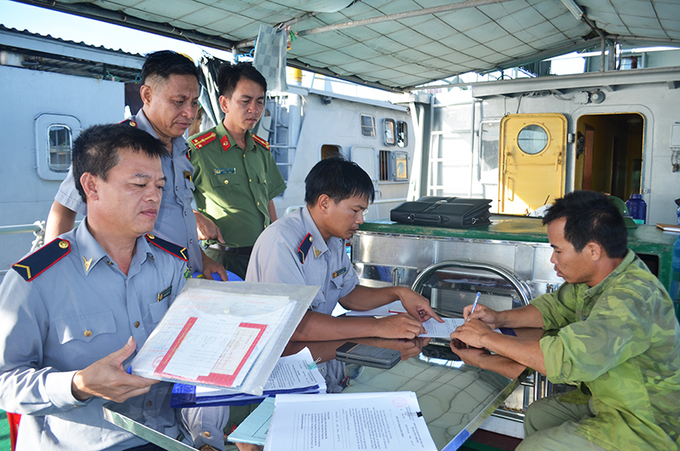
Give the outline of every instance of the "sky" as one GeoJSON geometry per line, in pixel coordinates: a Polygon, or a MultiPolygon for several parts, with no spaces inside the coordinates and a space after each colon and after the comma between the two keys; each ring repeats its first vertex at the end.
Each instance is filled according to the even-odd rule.
{"type": "Polygon", "coordinates": [[[204,51],[224,60],[231,60],[231,53],[198,45],[186,41],[182,41],[111,24],[7,0],[0,0],[0,23],[6,27],[13,28],[43,35],[47,35],[73,41],[133,53],[146,54],[153,51],[171,49],[188,55],[198,62],[204,51]]]}

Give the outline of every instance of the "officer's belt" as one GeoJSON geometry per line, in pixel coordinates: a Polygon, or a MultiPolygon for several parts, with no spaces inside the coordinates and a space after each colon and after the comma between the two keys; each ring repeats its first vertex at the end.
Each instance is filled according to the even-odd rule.
{"type": "Polygon", "coordinates": [[[250,256],[252,252],[253,248],[252,246],[248,247],[237,247],[239,248],[232,247],[228,247],[218,243],[213,244],[208,246],[208,247],[216,250],[220,250],[238,255],[246,255],[250,256]]]}

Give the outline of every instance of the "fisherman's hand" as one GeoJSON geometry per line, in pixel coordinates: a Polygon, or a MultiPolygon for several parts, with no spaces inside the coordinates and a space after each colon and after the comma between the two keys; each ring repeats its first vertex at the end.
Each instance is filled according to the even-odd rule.
{"type": "Polygon", "coordinates": [[[479,303],[475,309],[474,313],[471,314],[472,308],[472,304],[464,307],[463,316],[466,320],[472,319],[476,319],[488,325],[491,329],[495,329],[500,327],[499,322],[499,317],[498,312],[479,303]]]}
{"type": "Polygon", "coordinates": [[[119,403],[123,402],[127,399],[147,393],[151,386],[159,382],[139,376],[128,374],[123,366],[123,362],[135,352],[136,346],[135,339],[131,336],[124,347],[95,362],[84,369],[77,372],[74,376],[71,383],[71,390],[74,397],[79,400],[83,401],[93,396],[99,397],[119,403]]]}
{"type": "Polygon", "coordinates": [[[216,240],[221,243],[225,243],[220,230],[215,223],[204,215],[194,209],[193,211],[196,218],[198,237],[201,240],[216,240]]]}
{"type": "Polygon", "coordinates": [[[483,336],[489,333],[495,333],[487,324],[475,318],[473,318],[456,328],[450,335],[450,339],[457,339],[464,343],[470,347],[479,348],[484,348],[481,342],[483,336]]]}
{"type": "Polygon", "coordinates": [[[490,354],[490,352],[484,349],[471,347],[468,346],[464,343],[457,339],[452,339],[450,343],[450,347],[453,352],[457,354],[464,363],[468,364],[473,366],[480,367],[480,362],[483,357],[490,354]]]}
{"type": "Polygon", "coordinates": [[[433,318],[439,322],[444,322],[432,308],[429,301],[424,297],[405,287],[394,287],[398,289],[397,296],[401,301],[403,306],[412,317],[420,319],[421,322],[427,321],[428,319],[433,318]]]}

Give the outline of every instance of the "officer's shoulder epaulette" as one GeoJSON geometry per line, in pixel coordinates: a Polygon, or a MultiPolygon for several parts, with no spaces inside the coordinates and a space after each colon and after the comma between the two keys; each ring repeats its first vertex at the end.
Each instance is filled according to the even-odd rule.
{"type": "Polygon", "coordinates": [[[171,254],[184,261],[188,261],[187,253],[187,249],[183,247],[157,237],[151,234],[146,234],[145,236],[148,242],[165,251],[171,254]]]}
{"type": "Polygon", "coordinates": [[[300,260],[301,264],[304,264],[306,258],[308,253],[312,246],[313,237],[312,237],[311,233],[308,233],[301,242],[298,247],[297,252],[298,259],[300,260]]]}
{"type": "Polygon", "coordinates": [[[68,240],[57,238],[26,257],[11,267],[23,278],[29,282],[33,280],[68,254],[71,249],[70,243],[68,240]]]}
{"type": "Polygon", "coordinates": [[[270,146],[269,142],[258,136],[252,133],[251,132],[251,136],[254,141],[264,147],[268,150],[270,150],[270,146]]]}
{"type": "Polygon", "coordinates": [[[137,122],[131,119],[127,119],[123,121],[118,124],[127,124],[133,127],[137,128],[138,126],[137,122]]]}
{"type": "Polygon", "coordinates": [[[213,130],[196,136],[190,139],[190,143],[198,150],[216,139],[218,134],[213,130]]]}

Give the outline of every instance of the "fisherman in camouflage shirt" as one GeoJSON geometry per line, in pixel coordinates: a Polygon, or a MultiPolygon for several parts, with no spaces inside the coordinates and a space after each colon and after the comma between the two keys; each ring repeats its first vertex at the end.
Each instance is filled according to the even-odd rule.
{"type": "Polygon", "coordinates": [[[674,314],[672,301],[658,280],[626,245],[627,232],[621,215],[605,195],[587,191],[576,191],[555,202],[544,219],[553,251],[551,260],[557,272],[566,282],[556,292],[535,298],[530,306],[499,312],[479,305],[472,316],[468,305],[463,314],[471,319],[452,334],[452,348],[468,363],[513,377],[529,366],[546,375],[551,382],[575,385],[574,391],[541,399],[530,406],[525,419],[525,439],[516,450],[678,450],[680,443],[680,326],[674,314]],[[497,327],[542,328],[547,331],[540,340],[513,337],[492,332],[497,327]]]}

